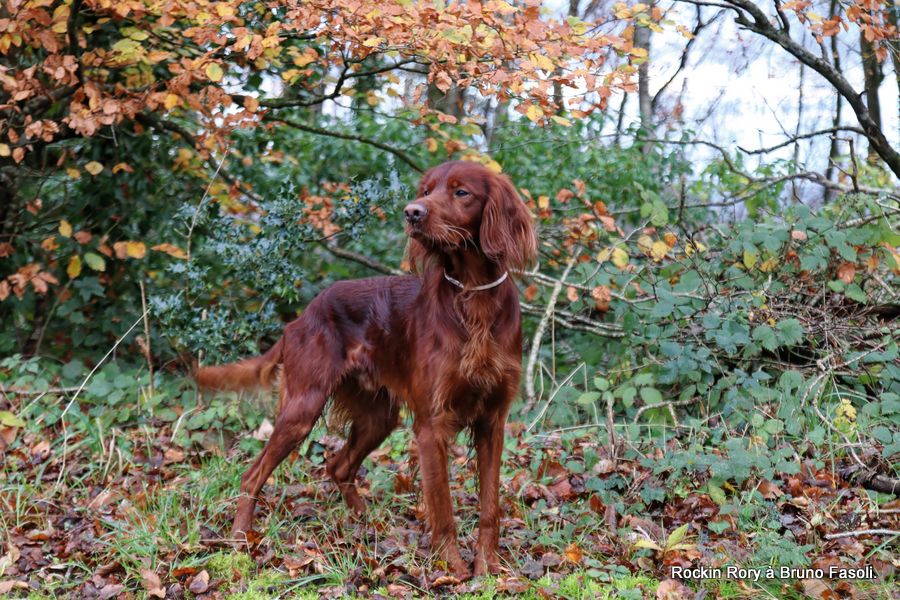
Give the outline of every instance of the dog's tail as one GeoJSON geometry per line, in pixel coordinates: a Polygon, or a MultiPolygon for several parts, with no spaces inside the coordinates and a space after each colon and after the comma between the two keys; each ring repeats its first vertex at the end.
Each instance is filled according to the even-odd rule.
{"type": "Polygon", "coordinates": [[[200,368],[194,375],[199,388],[209,390],[240,390],[258,387],[270,386],[278,373],[277,367],[281,364],[284,341],[283,337],[263,355],[228,364],[200,368]]]}

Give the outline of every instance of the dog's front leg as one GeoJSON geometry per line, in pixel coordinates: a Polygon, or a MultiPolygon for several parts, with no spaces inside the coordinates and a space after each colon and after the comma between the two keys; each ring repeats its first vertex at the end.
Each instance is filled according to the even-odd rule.
{"type": "Polygon", "coordinates": [[[479,419],[472,427],[476,450],[479,485],[479,497],[480,509],[478,538],[475,550],[475,576],[498,573],[499,527],[500,516],[499,497],[499,477],[504,436],[505,414],[492,413],[479,419]]]}
{"type": "Polygon", "coordinates": [[[460,578],[467,578],[470,574],[469,568],[460,555],[449,484],[447,457],[447,436],[440,428],[435,426],[430,416],[417,417],[413,426],[418,450],[427,512],[432,532],[432,550],[444,559],[453,573],[460,578]]]}

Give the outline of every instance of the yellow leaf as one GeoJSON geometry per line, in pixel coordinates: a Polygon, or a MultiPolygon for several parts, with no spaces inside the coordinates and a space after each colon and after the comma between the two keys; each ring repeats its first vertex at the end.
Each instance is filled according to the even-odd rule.
{"type": "Polygon", "coordinates": [[[560,125],[567,127],[571,126],[571,121],[558,115],[554,115],[550,117],[554,122],[560,125]]]}
{"type": "Polygon", "coordinates": [[[438,149],[438,142],[433,137],[429,137],[425,140],[426,142],[426,146],[429,152],[435,153],[438,149]]]}
{"type": "Polygon", "coordinates": [[[207,76],[211,81],[216,82],[221,81],[224,75],[223,69],[219,64],[215,63],[211,63],[206,67],[205,72],[207,76]]]}
{"type": "Polygon", "coordinates": [[[541,54],[533,53],[528,56],[532,63],[536,65],[537,67],[546,71],[551,71],[554,69],[554,65],[552,61],[546,56],[541,54]]]}
{"type": "Polygon", "coordinates": [[[707,247],[703,244],[699,242],[688,242],[685,246],[685,255],[690,256],[695,252],[699,252],[701,253],[706,251],[707,247]]]}
{"type": "Polygon", "coordinates": [[[11,155],[11,151],[9,146],[8,145],[4,143],[5,144],[0,144],[0,157],[7,157],[11,155]]]}
{"type": "Polygon", "coordinates": [[[75,168],[69,168],[65,170],[67,174],[71,179],[76,179],[74,180],[80,179],[81,175],[79,170],[75,168]]]}
{"type": "Polygon", "coordinates": [[[293,63],[297,66],[302,68],[308,65],[313,62],[318,58],[317,54],[313,51],[312,53],[306,52],[308,53],[301,54],[293,58],[293,63]]]}
{"type": "Polygon", "coordinates": [[[746,250],[746,248],[743,252],[743,262],[744,266],[748,269],[752,269],[756,264],[758,260],[758,254],[754,251],[746,250]]]}
{"type": "Polygon", "coordinates": [[[645,253],[649,253],[650,252],[654,242],[650,236],[644,234],[638,237],[637,242],[638,247],[645,253]]]}
{"type": "Polygon", "coordinates": [[[628,265],[629,261],[629,257],[626,251],[621,248],[617,247],[612,250],[612,261],[614,265],[621,269],[623,269],[628,265]]]}
{"type": "Polygon", "coordinates": [[[381,37],[373,37],[364,41],[362,45],[366,47],[373,48],[379,46],[385,40],[381,37]]]}
{"type": "Polygon", "coordinates": [[[633,545],[634,547],[639,548],[650,549],[658,551],[662,551],[662,549],[659,545],[652,541],[647,539],[638,539],[633,545]]]}
{"type": "Polygon", "coordinates": [[[69,238],[72,236],[73,230],[72,225],[66,220],[61,220],[59,224],[58,229],[59,233],[64,237],[69,238]]]}
{"type": "Polygon", "coordinates": [[[537,204],[540,209],[544,210],[549,208],[550,198],[546,195],[542,195],[538,197],[537,204]]]}
{"type": "Polygon", "coordinates": [[[779,258],[773,256],[759,265],[759,270],[765,273],[771,272],[776,268],[779,263],[779,258]]]}
{"type": "Polygon", "coordinates": [[[538,123],[542,120],[543,116],[543,111],[537,105],[531,104],[528,108],[526,112],[526,117],[533,122],[538,123]]]}
{"type": "Polygon", "coordinates": [[[663,241],[659,240],[652,244],[650,254],[653,259],[658,262],[662,260],[665,257],[669,250],[669,246],[663,241]]]}
{"type": "Polygon", "coordinates": [[[218,3],[216,6],[216,11],[220,17],[227,18],[235,15],[235,9],[231,6],[224,3],[218,3]]]}
{"type": "Polygon", "coordinates": [[[91,175],[95,176],[102,172],[104,168],[102,164],[96,161],[91,161],[85,165],[85,170],[89,172],[91,175]]]}
{"type": "Polygon", "coordinates": [[[605,262],[611,258],[612,254],[612,248],[607,247],[600,250],[596,257],[597,263],[601,264],[605,262]]]}
{"type": "Polygon", "coordinates": [[[669,248],[673,248],[677,242],[677,238],[674,233],[669,232],[664,233],[664,240],[666,244],[669,248]]]}
{"type": "Polygon", "coordinates": [[[68,276],[72,279],[77,278],[80,274],[82,269],[82,265],[81,261],[80,256],[76,255],[71,255],[66,271],[68,276]]]}
{"type": "Polygon", "coordinates": [[[126,250],[127,256],[133,258],[140,259],[144,257],[146,253],[146,246],[143,242],[137,241],[126,241],[126,250]]]}
{"type": "Polygon", "coordinates": [[[645,58],[649,55],[647,49],[639,47],[635,47],[631,49],[630,54],[635,58],[645,58]]]}
{"type": "Polygon", "coordinates": [[[175,94],[170,93],[166,95],[164,102],[164,106],[166,110],[170,110],[178,106],[181,100],[179,96],[175,94]]]}

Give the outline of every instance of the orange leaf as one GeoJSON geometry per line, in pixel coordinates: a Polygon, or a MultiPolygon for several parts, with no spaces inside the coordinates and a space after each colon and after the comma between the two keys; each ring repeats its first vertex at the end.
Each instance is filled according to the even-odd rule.
{"type": "Polygon", "coordinates": [[[152,250],[163,252],[175,258],[182,259],[187,259],[187,253],[182,249],[172,244],[168,243],[162,243],[152,247],[152,250]]]}
{"type": "Polygon", "coordinates": [[[856,273],[856,265],[849,262],[845,262],[839,266],[837,270],[837,275],[839,280],[846,284],[852,283],[856,273]]]}

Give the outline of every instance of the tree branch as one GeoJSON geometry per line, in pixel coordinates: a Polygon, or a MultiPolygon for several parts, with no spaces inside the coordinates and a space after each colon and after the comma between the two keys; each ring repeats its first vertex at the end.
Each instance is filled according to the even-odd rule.
{"type": "Polygon", "coordinates": [[[900,154],[890,144],[881,129],[873,119],[861,97],[843,75],[824,59],[808,51],[789,35],[785,30],[774,27],[769,18],[762,9],[751,0],[721,0],[736,11],[737,15],[735,19],[738,24],[776,43],[802,63],[816,71],[830,83],[840,95],[847,100],[872,147],[885,162],[894,174],[900,177],[900,154]]]}
{"type": "Polygon", "coordinates": [[[403,151],[373,139],[358,135],[336,132],[305,124],[286,118],[281,117],[274,115],[266,115],[265,120],[271,122],[279,122],[299,130],[314,134],[363,143],[383,150],[392,154],[408,165],[417,172],[423,172],[424,168],[417,163],[403,151]]]}

